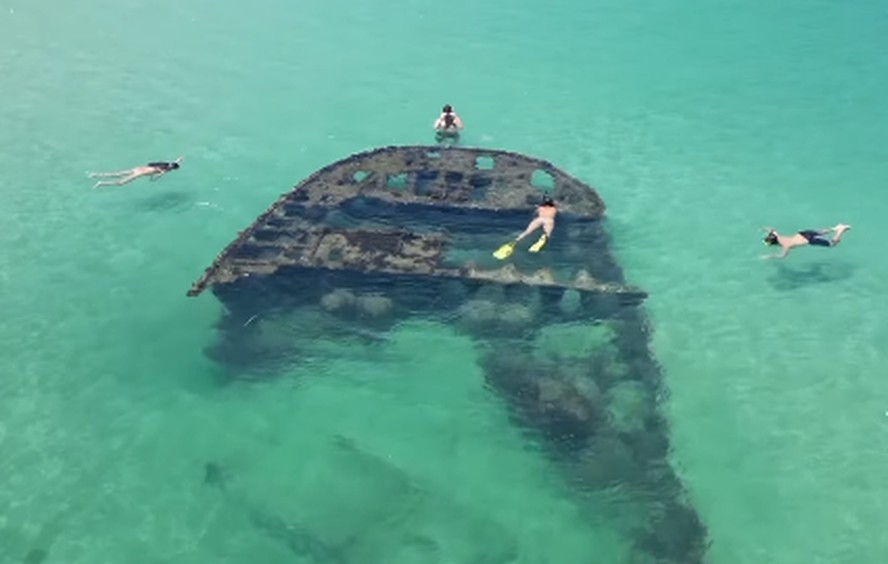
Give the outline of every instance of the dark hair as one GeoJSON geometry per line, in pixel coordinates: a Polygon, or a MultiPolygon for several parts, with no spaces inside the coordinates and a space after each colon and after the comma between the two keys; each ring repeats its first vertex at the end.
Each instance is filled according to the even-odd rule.
{"type": "Polygon", "coordinates": [[[170,163],[170,169],[176,169],[180,168],[180,167],[179,163],[175,162],[170,163]]]}
{"type": "Polygon", "coordinates": [[[547,195],[543,197],[541,205],[544,206],[554,207],[555,205],[554,200],[549,196],[547,195]]]}
{"type": "Polygon", "coordinates": [[[778,236],[776,231],[770,230],[763,240],[765,244],[773,246],[779,243],[778,236]]]}
{"type": "Polygon", "coordinates": [[[452,107],[450,104],[446,104],[443,108],[442,111],[443,113],[448,114],[452,113],[452,107]]]}

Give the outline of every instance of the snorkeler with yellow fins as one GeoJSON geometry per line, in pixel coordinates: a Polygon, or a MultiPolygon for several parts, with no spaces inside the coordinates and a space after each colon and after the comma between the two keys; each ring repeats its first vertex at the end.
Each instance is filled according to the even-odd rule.
{"type": "Polygon", "coordinates": [[[494,257],[500,260],[508,258],[512,253],[517,243],[541,227],[543,228],[543,233],[540,237],[528,250],[533,253],[539,252],[548,241],[554,228],[555,218],[557,211],[554,201],[547,195],[543,199],[536,211],[536,217],[532,220],[524,231],[515,239],[503,245],[493,253],[494,257]]]}

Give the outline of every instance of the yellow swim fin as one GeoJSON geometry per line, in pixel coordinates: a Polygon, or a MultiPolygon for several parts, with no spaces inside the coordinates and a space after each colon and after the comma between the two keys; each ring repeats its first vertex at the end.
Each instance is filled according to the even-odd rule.
{"type": "Polygon", "coordinates": [[[503,245],[496,250],[493,254],[494,257],[500,260],[503,260],[507,258],[513,253],[516,242],[512,241],[503,245]]]}
{"type": "Polygon", "coordinates": [[[547,243],[548,239],[547,235],[543,234],[528,250],[532,253],[539,252],[546,243],[547,243]]]}

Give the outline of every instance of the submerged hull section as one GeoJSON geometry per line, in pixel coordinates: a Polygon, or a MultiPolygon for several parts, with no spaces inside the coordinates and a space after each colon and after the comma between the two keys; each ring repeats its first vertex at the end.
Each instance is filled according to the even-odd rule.
{"type": "Polygon", "coordinates": [[[481,362],[486,383],[508,406],[513,419],[539,440],[578,492],[599,492],[623,483],[645,517],[625,531],[636,546],[640,562],[693,564],[704,560],[708,534],[669,461],[670,441],[660,402],[666,393],[661,371],[649,348],[650,326],[641,305],[648,294],[626,282],[610,246],[604,223],[604,203],[594,190],[542,160],[495,150],[428,147],[387,147],[349,157],[316,172],[281,197],[228,245],[187,292],[194,297],[209,288],[225,307],[217,342],[208,353],[234,372],[257,374],[264,365],[272,375],[283,365],[307,355],[318,337],[352,332],[371,342],[385,340],[386,332],[406,318],[421,317],[452,325],[484,346],[481,362]],[[519,249],[505,262],[491,257],[492,251],[522,230],[545,193],[554,199],[559,210],[552,239],[539,254],[519,249]],[[601,343],[590,350],[544,349],[540,341],[567,342],[558,331],[604,331],[601,343]]]}

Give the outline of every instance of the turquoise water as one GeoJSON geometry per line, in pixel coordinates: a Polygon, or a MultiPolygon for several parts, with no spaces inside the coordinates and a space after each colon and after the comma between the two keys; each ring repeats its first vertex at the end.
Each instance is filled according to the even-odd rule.
{"type": "Polygon", "coordinates": [[[305,526],[330,543],[354,536],[351,557],[363,562],[495,562],[517,553],[521,562],[620,562],[627,557],[618,501],[597,498],[581,505],[536,444],[510,422],[504,406],[485,389],[474,342],[444,326],[417,321],[403,326],[374,346],[355,340],[327,342],[294,373],[257,385],[217,386],[222,371],[202,350],[213,342],[220,306],[209,295],[190,301],[183,294],[213,256],[280,193],[319,167],[354,152],[386,144],[431,142],[430,127],[442,103],[451,102],[468,126],[462,144],[511,149],[547,159],[598,189],[608,205],[608,226],[627,277],[652,293],[646,307],[655,327],[653,345],[671,393],[663,405],[672,426],[673,460],[712,536],[711,562],[882,562],[888,548],[884,517],[888,384],[883,378],[888,330],[881,229],[888,203],[882,192],[888,178],[885,41],[888,11],[876,1],[656,3],[449,2],[445,7],[405,0],[368,4],[261,0],[250,4],[85,1],[70,5],[0,0],[0,195],[0,561],[19,562],[47,549],[46,562],[300,562],[288,545],[305,526]],[[783,262],[761,262],[758,227],[821,228],[841,220],[854,226],[838,249],[802,249],[783,262]],[[184,168],[160,181],[94,192],[83,171],[119,169],[183,154],[184,168]],[[208,460],[230,471],[228,493],[202,485],[208,460]]]}

